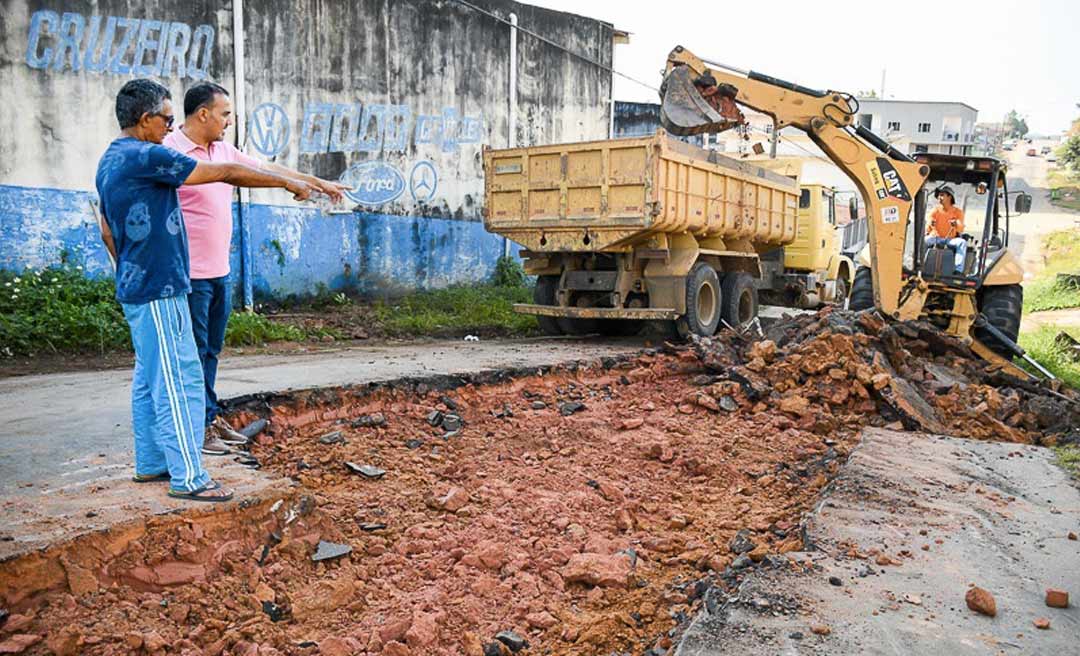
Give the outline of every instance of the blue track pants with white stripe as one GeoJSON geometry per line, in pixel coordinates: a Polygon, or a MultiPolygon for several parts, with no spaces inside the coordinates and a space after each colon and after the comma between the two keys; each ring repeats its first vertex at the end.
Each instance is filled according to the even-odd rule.
{"type": "Polygon", "coordinates": [[[201,450],[204,438],[204,387],[202,370],[193,334],[187,297],[182,295],[152,301],[142,304],[121,304],[130,328],[135,354],[135,363],[132,390],[132,414],[135,445],[135,471],[141,475],[151,475],[169,471],[172,489],[179,491],[192,491],[208,483],[210,479],[201,462],[201,450]]]}

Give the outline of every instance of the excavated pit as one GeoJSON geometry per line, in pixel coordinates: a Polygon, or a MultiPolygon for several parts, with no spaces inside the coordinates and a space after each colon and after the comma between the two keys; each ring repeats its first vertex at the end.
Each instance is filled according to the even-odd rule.
{"type": "Polygon", "coordinates": [[[1044,443],[1061,438],[1022,405],[1047,396],[1038,387],[993,387],[930,334],[911,328],[891,333],[875,316],[824,312],[774,327],[771,340],[755,343],[731,334],[681,348],[540,371],[501,372],[465,379],[451,377],[246,398],[234,403],[230,419],[238,425],[260,416],[271,422],[251,450],[254,464],[283,481],[273,498],[250,500],[221,512],[193,511],[143,521],[0,564],[1,649],[8,643],[28,654],[163,654],[261,656],[280,654],[505,654],[664,654],[692,614],[756,567],[800,567],[781,554],[805,549],[801,523],[868,424],[915,423],[928,411],[948,431],[956,427],[947,405],[982,398],[980,412],[1009,430],[967,429],[971,436],[1044,443]],[[924,407],[912,411],[897,397],[935,385],[924,407]],[[347,546],[352,552],[315,563],[320,541],[347,546]],[[966,378],[946,386],[937,378],[926,381],[926,364],[966,378]]]}

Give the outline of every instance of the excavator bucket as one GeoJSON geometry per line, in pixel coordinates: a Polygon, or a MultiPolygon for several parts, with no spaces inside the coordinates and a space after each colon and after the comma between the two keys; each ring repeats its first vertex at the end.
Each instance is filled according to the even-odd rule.
{"type": "Polygon", "coordinates": [[[705,99],[694,84],[695,74],[688,66],[675,66],[666,77],[661,87],[661,98],[660,119],[663,126],[669,133],[679,136],[685,136],[706,133],[718,133],[737,126],[740,122],[727,119],[705,99]]]}

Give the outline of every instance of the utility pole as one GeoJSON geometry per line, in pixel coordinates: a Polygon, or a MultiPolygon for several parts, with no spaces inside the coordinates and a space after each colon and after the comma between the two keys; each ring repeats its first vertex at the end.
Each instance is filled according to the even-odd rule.
{"type": "Polygon", "coordinates": [[[883,68],[882,73],[880,93],[880,97],[883,101],[885,98],[886,76],[887,69],[883,68]]]}

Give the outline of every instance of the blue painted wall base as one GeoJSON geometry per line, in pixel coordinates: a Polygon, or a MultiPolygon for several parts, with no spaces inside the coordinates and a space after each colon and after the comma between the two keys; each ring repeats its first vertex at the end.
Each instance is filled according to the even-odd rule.
{"type": "MultiPolygon", "coordinates": [[[[490,276],[503,250],[503,238],[488,233],[480,222],[371,213],[326,214],[316,208],[248,204],[243,217],[249,222],[252,253],[251,282],[256,302],[276,302],[313,296],[323,291],[344,292],[365,297],[396,296],[416,290],[479,282],[490,276]]],[[[0,269],[12,270],[39,269],[64,262],[83,266],[89,276],[113,275],[89,204],[95,195],[89,192],[0,185],[0,269]]],[[[236,299],[242,299],[241,235],[238,206],[234,204],[234,227],[230,260],[236,299]]],[[[516,255],[520,247],[512,245],[511,255],[516,255]]]]}

